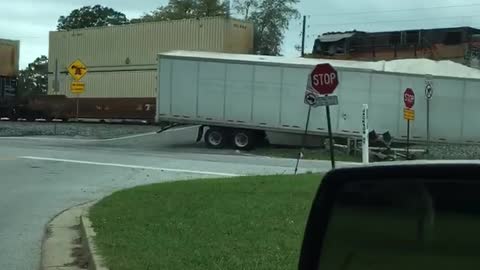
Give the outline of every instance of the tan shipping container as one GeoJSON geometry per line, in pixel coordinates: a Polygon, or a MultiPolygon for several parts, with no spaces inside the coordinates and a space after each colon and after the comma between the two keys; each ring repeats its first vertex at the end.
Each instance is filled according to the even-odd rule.
{"type": "Polygon", "coordinates": [[[11,40],[0,39],[0,76],[17,76],[19,71],[19,41],[11,40]]]}
{"type": "Polygon", "coordinates": [[[231,20],[227,22],[227,28],[224,43],[224,49],[222,52],[228,53],[251,54],[253,53],[254,33],[253,24],[242,21],[235,20],[231,20]]]}
{"type": "Polygon", "coordinates": [[[174,50],[185,50],[242,53],[253,53],[253,24],[239,20],[220,17],[207,18],[132,24],[126,25],[83,29],[68,31],[50,32],[49,65],[49,72],[55,72],[55,60],[58,61],[58,66],[63,72],[74,60],[79,59],[85,63],[89,69],[105,68],[114,69],[119,69],[127,67],[134,67],[139,68],[155,64],[158,53],[174,50]]]}
{"type": "Polygon", "coordinates": [[[158,53],[174,50],[187,50],[240,53],[253,53],[253,24],[239,20],[220,17],[206,18],[134,24],[128,25],[83,29],[68,31],[50,32],[49,63],[49,94],[73,96],[70,92],[70,84],[72,80],[67,72],[67,68],[74,60],[79,59],[87,66],[88,72],[82,80],[86,85],[86,90],[80,97],[156,97],[156,57],[158,53]],[[55,77],[58,77],[58,87],[55,87],[55,77]]]}

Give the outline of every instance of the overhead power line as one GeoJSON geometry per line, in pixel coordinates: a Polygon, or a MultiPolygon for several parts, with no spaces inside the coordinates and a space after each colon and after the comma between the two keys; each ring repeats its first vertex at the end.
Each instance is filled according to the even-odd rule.
{"type": "Polygon", "coordinates": [[[421,7],[405,9],[380,10],[372,11],[373,10],[368,11],[350,12],[335,13],[323,14],[312,14],[309,16],[316,17],[329,17],[343,15],[353,15],[381,13],[407,12],[408,11],[428,10],[435,9],[443,9],[454,8],[471,7],[480,6],[480,3],[471,3],[473,4],[455,5],[443,6],[421,7]]]}

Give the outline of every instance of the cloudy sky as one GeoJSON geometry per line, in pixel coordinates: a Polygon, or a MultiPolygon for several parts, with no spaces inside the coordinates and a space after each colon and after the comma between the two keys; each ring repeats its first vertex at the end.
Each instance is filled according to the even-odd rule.
{"type": "MultiPolygon", "coordinates": [[[[399,1],[387,0],[300,0],[298,7],[301,14],[308,16],[307,25],[307,50],[310,50],[315,37],[323,32],[352,30],[377,31],[459,26],[467,26],[480,27],[480,0],[403,0],[399,1]]],[[[80,1],[70,0],[0,0],[2,7],[2,16],[0,16],[0,38],[21,40],[21,67],[25,66],[39,55],[48,55],[48,32],[55,29],[58,17],[62,15],[68,15],[70,11],[84,5],[102,4],[113,8],[126,14],[128,18],[133,18],[164,4],[168,0],[84,0],[80,1]]],[[[291,27],[286,34],[284,49],[284,55],[297,55],[294,46],[300,43],[301,20],[291,21],[291,27]]]]}

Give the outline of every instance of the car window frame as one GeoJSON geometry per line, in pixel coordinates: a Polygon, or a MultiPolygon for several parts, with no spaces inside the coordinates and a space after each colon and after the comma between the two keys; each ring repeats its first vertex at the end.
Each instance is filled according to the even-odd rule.
{"type": "Polygon", "coordinates": [[[450,181],[457,178],[462,181],[469,181],[480,182],[480,163],[476,164],[472,163],[447,163],[443,164],[424,164],[390,165],[371,166],[343,169],[338,169],[328,172],[321,182],[313,201],[306,225],[298,266],[298,270],[323,270],[319,268],[322,251],[323,246],[331,216],[338,193],[341,192],[346,184],[358,181],[370,180],[395,181],[405,181],[412,182],[419,181],[419,179],[433,181],[450,181]]]}

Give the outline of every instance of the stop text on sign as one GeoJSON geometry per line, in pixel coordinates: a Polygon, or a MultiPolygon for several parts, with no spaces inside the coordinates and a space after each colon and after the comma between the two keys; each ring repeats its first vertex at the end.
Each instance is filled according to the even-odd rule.
{"type": "Polygon", "coordinates": [[[404,99],[404,103],[406,108],[413,108],[413,107],[415,103],[415,94],[412,88],[407,88],[404,93],[403,95],[404,99]]]}
{"type": "Polygon", "coordinates": [[[404,98],[405,102],[410,103],[414,103],[415,100],[415,96],[407,93],[405,93],[404,98]]]}
{"type": "Polygon", "coordinates": [[[314,74],[312,77],[313,81],[312,82],[315,87],[320,86],[328,85],[332,85],[336,83],[337,75],[336,73],[331,73],[327,74],[314,74]]]}
{"type": "Polygon", "coordinates": [[[330,64],[326,63],[324,64],[319,64],[315,66],[315,67],[309,75],[307,86],[307,91],[311,91],[323,95],[329,95],[333,93],[339,84],[339,77],[337,72],[330,64]]]}

